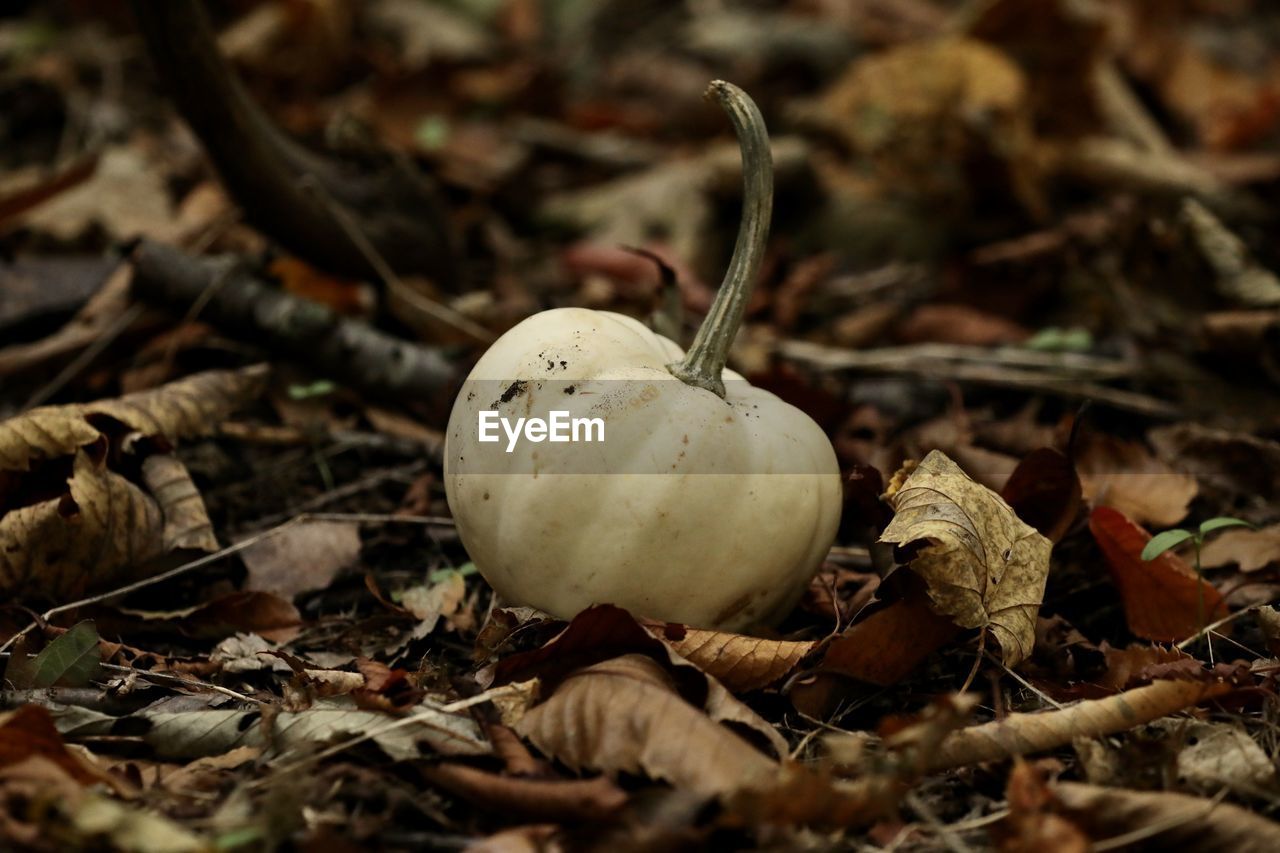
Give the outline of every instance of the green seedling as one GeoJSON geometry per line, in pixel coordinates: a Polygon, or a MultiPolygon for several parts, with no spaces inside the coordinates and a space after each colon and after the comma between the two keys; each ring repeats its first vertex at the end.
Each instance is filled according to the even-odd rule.
{"type": "Polygon", "coordinates": [[[1207,535],[1221,529],[1231,527],[1253,527],[1250,523],[1240,519],[1229,517],[1215,517],[1202,523],[1196,531],[1179,528],[1165,531],[1155,536],[1146,544],[1141,553],[1141,560],[1149,561],[1172,549],[1189,541],[1194,545],[1194,566],[1199,582],[1198,619],[1202,632],[1205,626],[1203,575],[1201,563],[1201,549],[1207,535]]]}

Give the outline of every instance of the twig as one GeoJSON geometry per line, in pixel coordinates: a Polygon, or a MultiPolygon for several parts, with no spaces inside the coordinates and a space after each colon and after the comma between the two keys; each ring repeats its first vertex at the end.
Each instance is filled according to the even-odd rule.
{"type": "Polygon", "coordinates": [[[132,258],[136,268],[135,289],[139,295],[185,312],[193,302],[210,293],[203,315],[228,334],[246,337],[293,358],[317,372],[338,378],[368,393],[401,402],[428,398],[443,391],[454,378],[454,369],[440,351],[392,337],[366,324],[339,317],[323,305],[289,295],[256,278],[229,258],[210,259],[194,257],[166,245],[144,240],[135,248],[132,258]]]}
{"type": "Polygon", "coordinates": [[[447,212],[426,176],[383,158],[370,157],[362,164],[335,161],[306,150],[280,132],[254,102],[218,51],[211,25],[199,0],[131,0],[131,6],[158,75],[170,90],[176,106],[203,143],[229,191],[252,222],[295,253],[327,269],[363,277],[377,274],[327,208],[315,204],[300,182],[309,176],[324,186],[346,212],[362,224],[360,229],[395,270],[429,274],[442,283],[452,283],[456,271],[447,212]]]}
{"type": "Polygon", "coordinates": [[[1102,385],[1092,379],[1114,379],[1133,375],[1134,369],[1128,365],[1076,354],[1057,355],[1018,350],[990,350],[981,348],[928,345],[857,351],[839,349],[803,341],[784,341],[777,347],[780,355],[823,369],[911,375],[1035,391],[1071,399],[1088,400],[1155,418],[1177,417],[1182,410],[1172,403],[1142,394],[1102,385]]]}

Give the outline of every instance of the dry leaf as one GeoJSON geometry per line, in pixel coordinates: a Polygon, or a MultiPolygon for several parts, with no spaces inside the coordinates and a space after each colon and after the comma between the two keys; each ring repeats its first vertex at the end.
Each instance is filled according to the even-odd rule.
{"type": "Polygon", "coordinates": [[[1216,589],[1199,579],[1193,569],[1174,553],[1167,551],[1151,560],[1143,560],[1140,553],[1152,536],[1115,509],[1099,506],[1090,516],[1090,529],[1102,550],[1112,577],[1120,593],[1127,623],[1133,633],[1141,638],[1163,642],[1177,642],[1196,633],[1202,626],[1228,615],[1227,605],[1216,589]]]}
{"type": "Polygon", "coordinates": [[[772,640],[730,633],[686,628],[678,625],[650,626],[651,633],[660,638],[679,655],[718,680],[732,692],[743,692],[763,688],[779,680],[792,671],[803,658],[816,647],[817,641],[792,641],[772,640]]]}
{"type": "Polygon", "coordinates": [[[548,700],[530,709],[514,727],[543,751],[575,769],[589,768],[611,773],[625,772],[645,775],[704,796],[722,795],[769,781],[777,772],[778,764],[677,694],[671,675],[649,657],[635,653],[592,665],[568,676],[548,700]]]}
{"type": "Polygon", "coordinates": [[[930,757],[929,764],[932,772],[1059,748],[1068,745],[1076,737],[1096,737],[1125,731],[1192,706],[1233,689],[1232,685],[1215,681],[1195,680],[1163,680],[1104,698],[1085,701],[1062,709],[1040,713],[1013,713],[1001,720],[958,731],[948,737],[930,757]]]}
{"type": "Polygon", "coordinates": [[[237,406],[259,393],[266,370],[254,368],[238,372],[210,371],[152,390],[90,404],[40,407],[0,423],[0,594],[63,600],[145,576],[149,561],[175,548],[217,549],[202,501],[183,468],[168,452],[179,439],[205,433],[237,406]],[[139,465],[145,490],[125,476],[129,465],[139,465]]]}
{"type": "Polygon", "coordinates": [[[963,628],[989,628],[1001,646],[1006,662],[1012,666],[1026,657],[1033,647],[1036,618],[1046,585],[1052,543],[1018,518],[1011,508],[997,494],[971,480],[955,463],[938,451],[931,452],[887,499],[896,511],[894,519],[881,536],[881,541],[903,545],[924,539],[930,542],[911,562],[911,568],[925,579],[936,609],[949,616],[963,628]]]}
{"type": "Polygon", "coordinates": [[[1218,567],[1236,563],[1241,572],[1253,572],[1280,561],[1280,524],[1255,530],[1247,529],[1226,530],[1216,534],[1201,548],[1201,562],[1203,567],[1218,567]]]}
{"type": "Polygon", "coordinates": [[[1189,422],[1152,429],[1147,436],[1162,461],[1178,464],[1180,468],[1196,476],[1205,486],[1220,490],[1230,496],[1244,496],[1263,501],[1280,500],[1280,442],[1263,439],[1248,433],[1216,429],[1189,422]]]}
{"type": "Polygon", "coordinates": [[[1180,744],[1176,759],[1177,778],[1180,784],[1204,793],[1215,793],[1225,785],[1243,796],[1251,796],[1262,790],[1273,790],[1277,779],[1275,766],[1259,744],[1240,725],[1181,720],[1168,720],[1155,723],[1180,744]]]}
{"type": "Polygon", "coordinates": [[[1054,448],[1042,447],[1032,451],[1023,458],[1003,486],[1001,496],[1014,510],[1018,517],[1039,531],[1052,542],[1059,542],[1074,522],[1079,512],[1082,498],[1082,487],[1073,463],[1067,456],[1054,448]]]}
{"type": "Polygon", "coordinates": [[[92,784],[107,781],[108,775],[84,756],[69,751],[57,729],[49,712],[41,706],[25,705],[13,711],[0,714],[0,768],[5,768],[36,756],[52,762],[73,779],[83,784],[92,784]]]}
{"type": "Polygon", "coordinates": [[[1134,791],[1079,783],[1059,782],[1051,786],[1066,815],[1075,823],[1086,828],[1094,839],[1110,838],[1142,831],[1151,845],[1143,849],[1187,850],[1202,853],[1269,853],[1280,848],[1280,825],[1237,805],[1216,800],[1171,793],[1134,791]]]}
{"type": "Polygon", "coordinates": [[[361,543],[358,524],[350,522],[328,521],[309,521],[285,530],[278,535],[263,540],[240,552],[248,571],[245,588],[273,593],[290,599],[301,593],[327,588],[338,573],[355,565],[360,557],[361,543]]]}
{"type": "Polygon", "coordinates": [[[1142,444],[1094,434],[1074,458],[1085,498],[1095,506],[1108,506],[1120,511],[1140,524],[1164,527],[1175,525],[1186,516],[1190,503],[1198,493],[1198,484],[1193,476],[1175,471],[1171,466],[1152,455],[1142,444]]]}
{"type": "Polygon", "coordinates": [[[1040,853],[1045,850],[1054,853],[1087,853],[1091,846],[1088,837],[1074,824],[1056,813],[1057,802],[1041,772],[1033,765],[1017,759],[1006,783],[1006,797],[1010,813],[1007,819],[993,828],[1000,853],[1040,853]]]}

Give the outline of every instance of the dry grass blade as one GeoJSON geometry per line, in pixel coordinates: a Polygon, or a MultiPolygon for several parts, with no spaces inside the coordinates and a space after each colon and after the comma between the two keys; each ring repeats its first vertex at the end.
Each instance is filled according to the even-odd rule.
{"type": "Polygon", "coordinates": [[[950,735],[929,758],[931,772],[1060,748],[1078,737],[1094,737],[1122,732],[1197,704],[1232,689],[1228,684],[1197,681],[1165,680],[1100,699],[1087,701],[1059,710],[1042,713],[1016,713],[1001,720],[958,731],[950,735]]]}

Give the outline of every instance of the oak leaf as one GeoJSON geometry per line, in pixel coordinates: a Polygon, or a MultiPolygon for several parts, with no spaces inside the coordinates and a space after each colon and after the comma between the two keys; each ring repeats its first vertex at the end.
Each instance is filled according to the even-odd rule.
{"type": "Polygon", "coordinates": [[[1010,666],[1024,659],[1034,646],[1035,623],[1047,579],[1052,542],[1018,518],[1008,504],[995,493],[973,481],[942,452],[934,450],[904,478],[895,474],[888,499],[896,514],[882,535],[881,541],[904,545],[918,541],[929,542],[911,562],[911,568],[925,580],[935,608],[964,628],[987,628],[995,635],[1010,666]]]}

